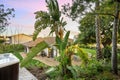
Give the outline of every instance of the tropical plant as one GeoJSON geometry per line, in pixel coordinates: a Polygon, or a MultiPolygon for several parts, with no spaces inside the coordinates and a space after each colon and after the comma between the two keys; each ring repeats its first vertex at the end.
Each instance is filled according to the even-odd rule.
{"type": "Polygon", "coordinates": [[[64,22],[62,17],[60,21],[61,13],[59,10],[59,6],[57,0],[46,0],[47,5],[48,9],[48,12],[40,11],[35,12],[36,16],[36,20],[34,28],[35,28],[34,35],[33,39],[36,39],[37,35],[42,31],[40,30],[46,29],[48,26],[51,30],[50,34],[54,32],[55,32],[55,35],[60,36],[62,38],[63,37],[63,33],[64,27],[66,24],[65,20],[64,22]]]}
{"type": "Polygon", "coordinates": [[[56,38],[56,43],[58,50],[59,48],[60,60],[60,65],[61,75],[63,76],[69,73],[70,75],[70,72],[67,68],[68,65],[71,66],[69,55],[65,54],[65,50],[66,50],[69,36],[70,32],[71,31],[68,31],[65,36],[63,40],[59,37],[57,35],[56,38]]]}
{"type": "Polygon", "coordinates": [[[68,79],[72,78],[76,79],[77,76],[75,75],[77,74],[74,68],[73,68],[71,59],[72,55],[76,55],[76,56],[80,57],[81,61],[81,64],[83,64],[87,65],[88,61],[88,57],[87,53],[83,52],[82,49],[81,50],[78,46],[74,45],[68,45],[68,42],[70,31],[68,31],[63,39],[61,39],[61,38],[57,36],[56,39],[56,46],[59,50],[59,52],[60,56],[58,58],[60,59],[57,59],[60,63],[58,67],[53,67],[49,69],[46,73],[47,74],[51,76],[52,78],[60,80],[68,79]],[[58,75],[60,75],[56,77],[55,74],[58,75]],[[54,75],[51,75],[52,74],[54,75]]]}

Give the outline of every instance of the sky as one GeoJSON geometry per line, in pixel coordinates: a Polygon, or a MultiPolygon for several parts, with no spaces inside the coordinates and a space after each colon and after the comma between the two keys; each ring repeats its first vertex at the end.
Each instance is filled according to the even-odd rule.
{"type": "MultiPolygon", "coordinates": [[[[5,7],[10,8],[14,8],[15,10],[14,15],[15,13],[15,17],[13,18],[11,18],[9,27],[8,28],[4,34],[9,35],[17,34],[19,33],[23,33],[32,35],[34,31],[35,15],[34,13],[37,11],[47,11],[47,9],[46,5],[45,0],[0,0],[0,4],[4,4],[5,7]]],[[[78,26],[79,26],[77,22],[74,22],[70,19],[64,16],[63,16],[65,21],[67,21],[67,25],[65,26],[66,30],[70,30],[71,32],[71,37],[72,39],[74,35],[78,34],[79,30],[78,32],[78,26]]],[[[59,6],[61,10],[61,6],[65,4],[70,3],[71,5],[72,1],[73,0],[58,0],[59,6]]],[[[43,32],[40,32],[39,36],[43,37],[48,36],[48,35],[50,31],[48,27],[47,29],[42,31],[43,32]]]]}

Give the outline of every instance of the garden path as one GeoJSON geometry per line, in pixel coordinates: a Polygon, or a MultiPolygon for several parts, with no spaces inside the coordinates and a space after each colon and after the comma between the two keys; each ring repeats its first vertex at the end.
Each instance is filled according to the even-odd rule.
{"type": "MultiPolygon", "coordinates": [[[[43,63],[49,66],[58,66],[59,64],[60,63],[53,58],[44,57],[40,56],[35,56],[34,59],[38,60],[43,63]]],[[[72,60],[72,64],[75,65],[80,65],[80,61],[78,60],[79,61],[72,60]]],[[[21,55],[24,59],[27,55],[27,54],[22,52],[21,55]]]]}

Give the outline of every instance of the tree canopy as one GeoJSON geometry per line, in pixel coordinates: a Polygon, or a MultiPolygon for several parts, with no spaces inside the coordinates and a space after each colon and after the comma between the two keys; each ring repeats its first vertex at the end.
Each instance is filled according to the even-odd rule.
{"type": "Polygon", "coordinates": [[[113,3],[111,0],[103,1],[100,2],[100,7],[99,11],[96,12],[95,8],[91,5],[94,5],[96,0],[73,0],[73,2],[71,6],[68,4],[69,5],[64,5],[63,8],[63,13],[69,17],[73,18],[73,20],[76,19],[78,19],[79,21],[80,26],[79,27],[80,34],[79,35],[77,42],[88,44],[86,43],[94,43],[96,42],[95,37],[96,37],[95,34],[95,15],[98,14],[101,20],[100,21],[100,31],[102,44],[106,46],[108,44],[110,45],[112,41],[111,42],[112,36],[112,29],[114,18],[115,4],[110,4],[113,3]],[[79,19],[78,18],[79,16],[79,19]]]}
{"type": "Polygon", "coordinates": [[[0,4],[0,33],[4,32],[6,29],[6,28],[9,24],[10,17],[14,17],[14,13],[13,15],[14,9],[12,7],[11,9],[9,8],[5,9],[3,4],[0,4]]]}

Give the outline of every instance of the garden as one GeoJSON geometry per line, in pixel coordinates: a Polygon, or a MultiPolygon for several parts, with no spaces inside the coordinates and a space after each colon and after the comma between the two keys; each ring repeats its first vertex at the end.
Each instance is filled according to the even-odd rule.
{"type": "MultiPolygon", "coordinates": [[[[50,28],[50,34],[55,34],[55,42],[54,46],[58,49],[59,53],[59,56],[54,59],[59,62],[59,65],[55,66],[50,66],[43,63],[33,58],[40,52],[46,48],[49,48],[50,46],[46,41],[42,41],[36,45],[37,46],[31,48],[30,51],[24,59],[21,55],[21,52],[24,52],[24,46],[20,44],[3,44],[4,41],[1,42],[0,47],[0,53],[12,53],[17,57],[20,59],[20,67],[24,67],[26,68],[35,76],[40,80],[119,80],[120,78],[120,47],[119,49],[118,45],[120,42],[120,30],[119,26],[120,26],[119,22],[120,16],[119,18],[120,1],[118,0],[107,0],[103,1],[99,0],[74,0],[72,1],[72,5],[66,4],[62,6],[62,10],[59,9],[59,4],[57,0],[46,0],[46,3],[48,11],[36,11],[35,14],[35,18],[36,20],[34,26],[33,40],[35,40],[41,31],[48,27],[50,28]],[[79,28],[78,26],[80,32],[76,39],[71,42],[69,42],[70,31],[66,31],[65,26],[67,24],[63,17],[60,15],[64,15],[74,20],[78,20],[79,26],[79,28]],[[78,65],[73,65],[72,62],[72,57],[73,55],[78,56],[75,58],[80,59],[80,64],[78,65]]],[[[3,27],[0,27],[0,30],[4,32],[3,27]]],[[[0,20],[4,22],[3,18],[5,17],[2,18],[0,16],[0,20]]],[[[6,24],[3,25],[6,26],[6,24]]],[[[7,13],[10,14],[12,13],[7,13]]]]}

